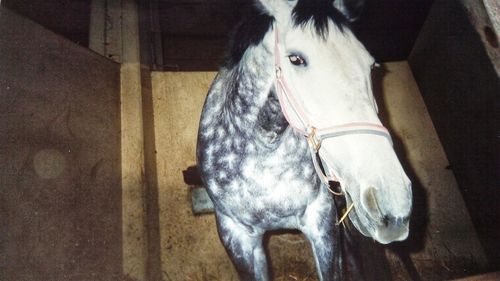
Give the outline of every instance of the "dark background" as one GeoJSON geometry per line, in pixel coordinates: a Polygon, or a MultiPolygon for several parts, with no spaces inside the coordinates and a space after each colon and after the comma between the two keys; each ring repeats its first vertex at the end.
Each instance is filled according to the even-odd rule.
{"type": "MultiPolygon", "coordinates": [[[[164,58],[162,63],[157,69],[188,71],[193,70],[217,70],[226,45],[228,34],[232,28],[249,10],[252,1],[246,0],[148,0],[139,2],[143,9],[155,9],[159,20],[159,27],[161,34],[162,54],[155,54],[164,58]]],[[[360,21],[356,22],[353,26],[356,34],[376,59],[381,62],[401,60],[407,59],[433,0],[379,0],[368,1],[360,21]]],[[[91,0],[3,0],[2,5],[83,46],[88,45],[91,0]]],[[[157,29],[157,27],[151,25],[150,29],[157,29]]]]}

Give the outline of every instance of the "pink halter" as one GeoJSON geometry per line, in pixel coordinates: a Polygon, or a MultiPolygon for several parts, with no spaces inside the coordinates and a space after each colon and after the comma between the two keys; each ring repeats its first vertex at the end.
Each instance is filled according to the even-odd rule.
{"type": "Polygon", "coordinates": [[[318,157],[321,144],[324,139],[354,134],[366,134],[379,135],[387,138],[392,145],[391,137],[387,129],[383,126],[378,124],[366,122],[355,122],[332,126],[324,128],[318,128],[312,123],[303,107],[293,94],[285,79],[282,71],[281,56],[280,52],[278,31],[276,26],[274,26],[275,36],[275,58],[276,78],[277,94],[283,114],[290,125],[295,131],[303,135],[307,138],[311,154],[316,172],[322,181],[327,185],[329,181],[338,181],[333,170],[329,167],[324,167],[328,172],[328,176],[323,172],[318,161],[318,157]],[[301,124],[296,124],[290,117],[285,106],[285,101],[289,103],[291,109],[298,118],[301,124]]]}

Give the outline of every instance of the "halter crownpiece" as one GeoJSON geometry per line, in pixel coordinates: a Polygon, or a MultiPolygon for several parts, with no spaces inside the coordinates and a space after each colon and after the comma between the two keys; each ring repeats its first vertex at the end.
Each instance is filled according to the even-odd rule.
{"type": "MultiPolygon", "coordinates": [[[[281,55],[279,43],[279,33],[276,25],[274,25],[275,39],[275,62],[276,82],[277,94],[281,109],[286,119],[292,128],[297,132],[306,137],[313,161],[316,172],[324,184],[329,185],[328,181],[338,181],[333,170],[329,167],[323,166],[329,175],[326,175],[321,168],[319,161],[322,161],[319,152],[321,148],[322,141],[326,139],[348,135],[359,134],[366,134],[382,136],[387,138],[392,146],[392,139],[388,130],[383,126],[379,124],[367,122],[354,122],[322,128],[314,126],[302,105],[293,94],[285,79],[281,62],[281,55]],[[291,118],[284,103],[288,103],[291,109],[301,124],[297,124],[291,118]]],[[[333,193],[338,195],[340,194],[329,189],[333,193]]]]}

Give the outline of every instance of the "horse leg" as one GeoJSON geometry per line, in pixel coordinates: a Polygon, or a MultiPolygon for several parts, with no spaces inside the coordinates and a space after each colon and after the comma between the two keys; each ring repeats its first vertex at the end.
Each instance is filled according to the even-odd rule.
{"type": "Polygon", "coordinates": [[[321,281],[325,281],[342,280],[342,251],[340,243],[340,234],[339,229],[334,225],[336,211],[333,204],[327,204],[323,203],[322,205],[318,204],[315,206],[309,206],[303,218],[301,230],[310,241],[314,256],[318,274],[321,281]]]}
{"type": "Polygon", "coordinates": [[[219,214],[217,214],[217,225],[220,238],[239,274],[240,280],[247,281],[264,281],[268,280],[268,269],[266,257],[262,242],[263,237],[263,233],[254,231],[249,227],[239,223],[227,216],[219,214]]]}

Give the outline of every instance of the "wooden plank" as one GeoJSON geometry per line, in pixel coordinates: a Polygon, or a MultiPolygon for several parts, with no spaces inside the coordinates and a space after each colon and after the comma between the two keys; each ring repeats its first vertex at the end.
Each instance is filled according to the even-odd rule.
{"type": "Polygon", "coordinates": [[[90,21],[90,4],[91,0],[46,0],[42,1],[22,0],[2,0],[2,6],[8,8],[56,33],[65,37],[74,42],[83,46],[88,46],[88,42],[90,21]]]}
{"type": "Polygon", "coordinates": [[[216,73],[210,72],[200,72],[192,73],[152,72],[153,96],[153,107],[155,134],[158,195],[160,218],[161,253],[163,280],[237,280],[237,276],[229,259],[218,239],[214,216],[193,216],[192,212],[188,186],[184,183],[183,172],[185,168],[196,164],[195,153],[197,128],[201,110],[207,90],[216,73]]]}
{"type": "Polygon", "coordinates": [[[488,273],[472,276],[467,277],[453,280],[454,281],[489,281],[500,280],[500,271],[498,271],[496,272],[488,273]]]}
{"type": "Polygon", "coordinates": [[[449,163],[408,64],[405,62],[385,64],[385,75],[374,80],[375,88],[382,97],[379,101],[382,115],[394,136],[397,152],[412,180],[414,193],[414,204],[412,221],[410,227],[410,236],[408,241],[397,246],[400,251],[409,254],[418,273],[422,275],[422,280],[444,280],[474,273],[486,267],[486,259],[472,222],[452,171],[448,168],[449,163]]]}
{"type": "MultiPolygon", "coordinates": [[[[474,18],[460,1],[450,1],[440,0],[435,2],[409,59],[412,70],[449,160],[451,169],[456,177],[486,253],[492,266],[497,267],[500,263],[500,210],[499,206],[500,198],[498,190],[500,181],[499,164],[498,136],[500,120],[500,105],[498,101],[500,90],[500,79],[492,61],[485,48],[488,42],[482,40],[474,25],[474,18]]],[[[479,7],[483,1],[477,1],[479,7]]]]}
{"type": "Polygon", "coordinates": [[[31,21],[17,15],[2,7],[0,11],[0,214],[1,227],[0,280],[82,280],[122,280],[122,259],[120,131],[120,69],[119,65],[71,42],[31,21]]]}

